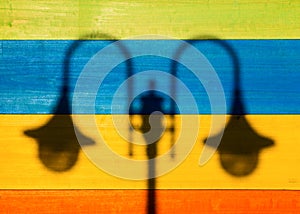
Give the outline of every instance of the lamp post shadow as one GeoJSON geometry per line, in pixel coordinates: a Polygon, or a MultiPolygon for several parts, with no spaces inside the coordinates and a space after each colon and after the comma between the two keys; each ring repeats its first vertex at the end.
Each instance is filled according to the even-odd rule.
{"type": "Polygon", "coordinates": [[[147,191],[147,206],[146,210],[148,214],[155,214],[156,212],[156,162],[155,158],[157,157],[157,144],[159,141],[159,138],[163,132],[164,128],[162,120],[163,120],[163,115],[159,114],[155,114],[155,112],[163,112],[162,103],[163,105],[163,98],[157,95],[154,90],[155,86],[154,82],[150,81],[150,90],[145,93],[141,98],[141,108],[140,112],[134,112],[134,110],[130,110],[132,114],[137,113],[141,116],[142,122],[141,126],[138,130],[143,134],[146,144],[146,151],[148,162],[148,168],[147,191]],[[153,139],[158,139],[158,140],[153,142],[153,139]]]}

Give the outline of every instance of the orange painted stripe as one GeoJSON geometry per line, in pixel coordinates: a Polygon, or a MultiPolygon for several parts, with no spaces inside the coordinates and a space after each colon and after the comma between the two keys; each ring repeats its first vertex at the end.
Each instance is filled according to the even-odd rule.
{"type": "MultiPolygon", "coordinates": [[[[146,213],[146,198],[147,190],[2,190],[0,193],[0,211],[6,213],[101,213],[146,213]]],[[[156,190],[157,200],[157,213],[225,213],[299,213],[300,209],[300,191],[252,190],[156,190]]]]}

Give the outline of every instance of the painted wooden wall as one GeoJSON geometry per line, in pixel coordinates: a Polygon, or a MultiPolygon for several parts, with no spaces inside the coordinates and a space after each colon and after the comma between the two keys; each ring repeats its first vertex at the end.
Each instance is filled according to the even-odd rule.
{"type": "MultiPolygon", "coordinates": [[[[25,131],[41,127],[54,117],[62,86],[68,48],[78,40],[86,40],[70,58],[69,89],[71,97],[79,74],[90,58],[100,49],[117,39],[124,39],[139,35],[155,34],[187,40],[202,52],[214,67],[224,87],[229,119],[233,98],[232,92],[233,78],[232,72],[233,66],[232,61],[224,49],[209,42],[200,42],[211,37],[219,38],[229,44],[234,50],[239,59],[241,79],[240,85],[246,110],[245,116],[253,129],[260,135],[271,139],[275,142],[272,147],[264,149],[259,153],[259,163],[254,172],[247,176],[241,177],[232,176],[221,167],[219,153],[216,153],[208,163],[201,168],[198,164],[199,156],[204,145],[203,140],[208,136],[211,120],[205,92],[199,83],[194,81],[185,68],[179,67],[179,76],[195,94],[199,105],[201,128],[195,147],[184,163],[170,173],[157,179],[157,213],[298,213],[300,208],[299,194],[300,184],[299,156],[300,152],[298,131],[300,124],[299,109],[300,99],[299,73],[300,63],[300,2],[296,0],[231,1],[215,0],[200,1],[192,0],[178,1],[125,1],[67,0],[41,1],[2,0],[0,4],[0,136],[2,148],[0,152],[0,210],[7,212],[38,212],[43,213],[60,212],[67,213],[71,212],[86,213],[90,212],[111,213],[146,213],[146,182],[125,180],[111,176],[98,168],[79,149],[75,165],[63,172],[55,172],[41,161],[39,145],[36,140],[27,136],[25,131]]],[[[115,130],[109,114],[112,94],[125,77],[123,64],[113,71],[103,90],[105,98],[100,94],[97,100],[96,119],[99,129],[110,142],[110,147],[123,156],[128,157],[128,147],[115,130]]],[[[161,59],[137,59],[134,65],[135,72],[146,68],[169,71],[171,62],[161,59]]],[[[63,119],[64,123],[52,126],[52,129],[61,129],[63,133],[68,133],[71,128],[67,119],[63,119]]],[[[134,146],[135,158],[146,158],[144,147],[134,146]]],[[[186,107],[182,117],[188,117],[196,114],[189,111],[189,104],[182,99],[179,104],[186,107]]],[[[165,150],[163,142],[169,143],[170,133],[165,136],[159,148],[162,154],[165,150]]],[[[70,113],[64,108],[60,113],[70,113]]],[[[122,109],[117,113],[122,114],[127,113],[122,109]]],[[[126,102],[126,94],[122,99],[126,102]]]]}

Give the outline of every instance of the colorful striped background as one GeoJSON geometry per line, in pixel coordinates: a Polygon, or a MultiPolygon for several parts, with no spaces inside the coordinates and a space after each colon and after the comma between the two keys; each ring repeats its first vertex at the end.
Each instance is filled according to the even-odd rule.
{"type": "MultiPolygon", "coordinates": [[[[57,103],[63,75],[65,52],[72,43],[80,38],[96,41],[85,41],[71,58],[70,90],[72,90],[80,71],[93,54],[110,42],[106,35],[112,35],[114,39],[124,39],[132,36],[148,34],[158,34],[186,40],[195,39],[195,35],[212,35],[225,41],[235,50],[239,60],[241,72],[241,87],[248,120],[253,128],[261,135],[270,138],[275,141],[275,145],[260,152],[258,168],[250,175],[245,177],[235,177],[227,173],[221,168],[218,153],[203,167],[198,166],[199,155],[203,146],[202,142],[208,135],[210,124],[209,110],[205,101],[205,94],[183,68],[179,68],[179,75],[197,95],[200,112],[201,130],[196,144],[191,154],[182,165],[170,173],[157,179],[157,213],[203,212],[208,213],[297,213],[299,206],[300,173],[298,164],[300,151],[298,129],[300,121],[299,112],[300,43],[298,39],[300,34],[300,3],[296,1],[282,1],[278,0],[254,1],[239,0],[235,1],[143,1],[75,1],[67,0],[41,1],[3,0],[0,5],[0,67],[1,71],[0,84],[0,138],[2,142],[0,153],[0,208],[6,212],[68,212],[141,213],[146,212],[146,182],[122,180],[108,175],[93,165],[81,151],[76,164],[70,171],[59,173],[47,169],[38,158],[37,144],[35,140],[24,135],[24,131],[42,126],[54,115],[53,109],[57,103]],[[94,39],[83,36],[94,34],[94,39]]],[[[228,109],[231,105],[233,77],[231,59],[222,49],[208,42],[200,43],[194,45],[205,54],[217,71],[224,87],[228,109]]],[[[109,115],[110,99],[109,94],[104,100],[101,96],[97,101],[97,120],[107,139],[113,139],[110,146],[120,154],[127,155],[127,144],[118,139],[109,115]]],[[[155,69],[168,70],[168,62],[161,59],[152,59],[144,63],[149,70],[155,64],[155,69]]],[[[122,65],[112,73],[107,91],[112,91],[120,83],[116,79],[122,69],[122,65]]],[[[134,147],[135,154],[145,157],[144,148],[134,147]]],[[[161,142],[168,142],[169,137],[168,133],[161,142]]],[[[190,117],[188,110],[183,117],[190,117]]],[[[188,108],[189,103],[181,102],[188,108]]]]}

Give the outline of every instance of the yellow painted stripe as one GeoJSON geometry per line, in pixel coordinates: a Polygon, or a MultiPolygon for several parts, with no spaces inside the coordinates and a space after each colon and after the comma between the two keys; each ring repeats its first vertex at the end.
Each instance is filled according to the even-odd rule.
{"type": "MultiPolygon", "coordinates": [[[[184,1],[175,0],[171,1],[164,0],[146,1],[148,0],[134,1],[122,1],[66,0],[40,1],[30,0],[26,1],[20,0],[2,0],[0,8],[0,39],[77,39],[83,35],[99,32],[111,35],[118,39],[124,38],[136,35],[153,34],[157,34],[170,36],[182,39],[194,38],[195,35],[213,35],[223,39],[232,39],[255,38],[259,39],[272,38],[299,38],[300,32],[300,4],[298,0],[263,0],[259,1],[239,0],[216,0],[198,1],[194,0],[184,1]]],[[[104,35],[102,39],[108,39],[104,35]]]]}
{"type": "MultiPolygon", "coordinates": [[[[271,138],[275,141],[275,146],[264,149],[260,154],[259,164],[257,169],[251,175],[244,177],[234,177],[225,172],[221,166],[219,160],[219,154],[215,154],[211,160],[205,165],[201,167],[198,164],[200,153],[203,147],[203,139],[207,137],[210,125],[210,116],[204,114],[200,116],[201,127],[197,143],[188,158],[178,167],[168,174],[157,179],[157,188],[162,189],[179,189],[183,188],[194,189],[300,189],[300,171],[299,167],[300,157],[300,136],[298,130],[300,126],[300,115],[250,115],[245,116],[252,126],[260,135],[271,138]]],[[[0,115],[0,137],[1,141],[0,158],[0,189],[75,189],[141,189],[146,188],[146,181],[130,181],[116,178],[105,173],[92,164],[86,156],[81,152],[79,154],[79,160],[71,170],[59,173],[47,169],[38,158],[37,144],[34,139],[24,136],[23,131],[30,129],[37,128],[45,124],[53,115],[0,115]]],[[[110,115],[97,115],[97,122],[100,128],[99,129],[114,151],[126,156],[128,152],[128,148],[126,142],[122,140],[114,129],[110,115]]],[[[136,157],[145,158],[145,148],[135,146],[134,151],[136,157]]],[[[159,147],[162,154],[163,144],[169,145],[168,134],[166,134],[159,147]]],[[[64,128],[60,127],[59,129],[63,134],[64,128]]],[[[192,115],[186,115],[182,117],[192,117],[192,115]]],[[[178,122],[179,116],[175,116],[178,122]]]]}

